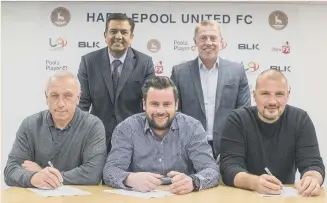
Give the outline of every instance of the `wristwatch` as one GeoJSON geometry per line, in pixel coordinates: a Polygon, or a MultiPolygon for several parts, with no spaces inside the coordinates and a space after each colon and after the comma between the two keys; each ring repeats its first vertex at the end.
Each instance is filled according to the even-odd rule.
{"type": "Polygon", "coordinates": [[[200,187],[200,181],[199,177],[198,177],[194,175],[190,175],[191,179],[192,179],[192,183],[194,188],[193,191],[199,191],[200,187]]]}

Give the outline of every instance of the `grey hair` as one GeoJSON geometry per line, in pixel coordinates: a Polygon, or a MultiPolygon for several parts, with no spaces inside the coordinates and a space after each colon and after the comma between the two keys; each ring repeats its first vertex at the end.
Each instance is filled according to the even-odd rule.
{"type": "Polygon", "coordinates": [[[57,72],[51,76],[49,78],[46,83],[45,92],[46,95],[48,90],[48,89],[52,79],[55,78],[59,78],[66,77],[74,79],[75,83],[76,82],[78,89],[78,94],[82,93],[81,92],[81,86],[79,80],[76,75],[68,71],[59,71],[57,72]]]}
{"type": "Polygon", "coordinates": [[[222,31],[221,24],[214,20],[205,20],[203,21],[196,26],[194,33],[194,41],[197,36],[198,31],[200,28],[200,27],[209,25],[212,26],[216,26],[218,28],[220,37],[223,38],[222,33],[222,31]]]}

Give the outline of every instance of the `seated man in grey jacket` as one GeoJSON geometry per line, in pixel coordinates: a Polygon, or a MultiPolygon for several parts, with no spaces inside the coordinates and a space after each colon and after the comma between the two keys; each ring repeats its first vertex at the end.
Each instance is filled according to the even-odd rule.
{"type": "Polygon", "coordinates": [[[176,113],[178,106],[178,90],[172,81],[167,77],[156,76],[154,78],[147,80],[142,89],[143,95],[143,107],[146,113],[139,113],[128,118],[118,125],[113,133],[112,140],[112,148],[104,168],[103,175],[105,184],[113,187],[127,189],[133,188],[134,190],[144,192],[152,191],[162,184],[170,184],[170,192],[177,194],[184,194],[213,187],[219,184],[219,168],[214,159],[212,150],[207,141],[206,133],[200,122],[191,117],[181,113],[176,113]]]}
{"type": "Polygon", "coordinates": [[[84,112],[77,107],[80,95],[80,86],[77,77],[68,72],[58,72],[49,78],[45,92],[47,102],[49,109],[30,116],[24,119],[18,131],[4,171],[5,181],[8,186],[33,187],[44,189],[53,189],[58,187],[62,184],[92,185],[100,183],[102,176],[102,171],[105,161],[106,156],[105,133],[104,126],[100,119],[86,112],[84,112]]]}

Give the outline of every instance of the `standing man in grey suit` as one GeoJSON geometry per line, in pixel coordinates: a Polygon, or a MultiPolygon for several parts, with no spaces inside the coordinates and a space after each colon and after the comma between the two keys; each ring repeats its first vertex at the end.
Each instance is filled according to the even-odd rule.
{"type": "Polygon", "coordinates": [[[200,121],[205,129],[207,134],[207,140],[212,147],[215,159],[220,152],[220,144],[221,132],[228,115],[232,110],[242,106],[250,106],[251,102],[250,91],[247,79],[243,65],[223,59],[219,57],[219,52],[222,46],[222,39],[220,24],[215,21],[206,20],[202,22],[195,28],[194,41],[200,55],[195,59],[173,67],[171,78],[175,83],[179,91],[179,108],[181,112],[193,117],[200,121]]]}
{"type": "Polygon", "coordinates": [[[82,110],[87,111],[91,108],[91,113],[97,116],[103,121],[106,131],[106,138],[108,153],[111,148],[111,136],[114,129],[118,124],[126,118],[134,114],[142,112],[142,93],[141,88],[145,80],[155,76],[153,61],[150,57],[130,47],[132,41],[134,36],[133,32],[135,25],[132,19],[121,13],[114,13],[109,16],[107,20],[104,35],[105,41],[108,46],[104,48],[87,54],[82,57],[78,73],[78,77],[80,81],[82,91],[79,106],[82,110]]]}

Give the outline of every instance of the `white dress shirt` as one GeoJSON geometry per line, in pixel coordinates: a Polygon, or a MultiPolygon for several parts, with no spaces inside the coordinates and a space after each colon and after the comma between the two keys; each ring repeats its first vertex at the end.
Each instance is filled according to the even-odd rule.
{"type": "Polygon", "coordinates": [[[204,65],[199,57],[198,58],[199,68],[201,83],[203,94],[205,107],[206,121],[207,121],[206,125],[207,140],[209,141],[213,140],[213,131],[215,112],[216,93],[217,87],[218,77],[219,57],[217,57],[217,60],[213,68],[209,69],[204,65]]]}

